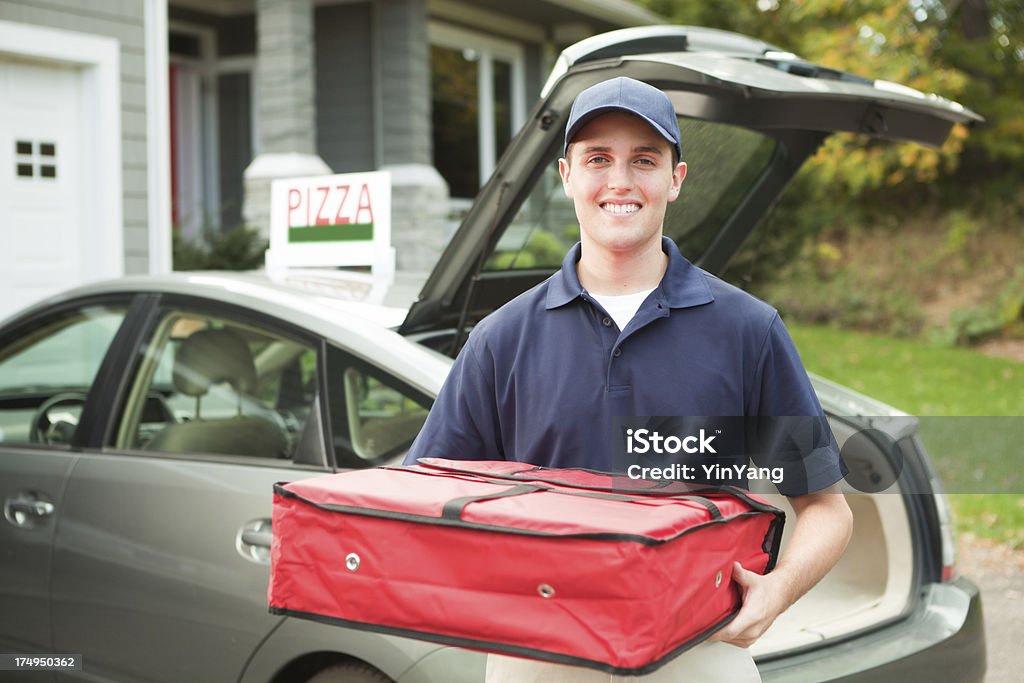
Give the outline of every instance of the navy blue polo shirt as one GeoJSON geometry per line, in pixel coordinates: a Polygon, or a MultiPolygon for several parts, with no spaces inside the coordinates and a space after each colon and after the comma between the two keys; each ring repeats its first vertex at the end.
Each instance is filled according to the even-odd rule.
{"type": "MultiPolygon", "coordinates": [[[[647,297],[623,331],[579,282],[576,268],[581,248],[578,243],[567,255],[559,271],[479,322],[471,332],[405,461],[410,464],[423,457],[475,460],[509,459],[550,467],[578,467],[612,470],[611,427],[614,418],[625,416],[824,416],[789,334],[774,308],[689,263],[670,239],[662,238],[669,265],[658,287],[647,297]]],[[[806,476],[778,487],[783,494],[797,495],[822,489],[838,481],[844,473],[831,433],[822,442],[802,455],[806,476]]]]}

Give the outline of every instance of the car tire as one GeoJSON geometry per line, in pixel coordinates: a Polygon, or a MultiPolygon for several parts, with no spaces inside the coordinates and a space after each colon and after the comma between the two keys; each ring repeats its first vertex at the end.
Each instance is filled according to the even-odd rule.
{"type": "Polygon", "coordinates": [[[365,663],[352,661],[332,665],[320,671],[310,678],[306,683],[393,683],[392,679],[377,669],[365,663]]]}

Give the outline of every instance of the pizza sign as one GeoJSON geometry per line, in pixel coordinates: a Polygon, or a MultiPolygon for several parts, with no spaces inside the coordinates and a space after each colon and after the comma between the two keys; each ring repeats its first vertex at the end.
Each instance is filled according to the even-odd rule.
{"type": "Polygon", "coordinates": [[[372,239],[374,222],[373,200],[368,182],[363,182],[354,186],[347,182],[335,182],[327,184],[307,185],[303,187],[289,187],[287,199],[288,242],[331,241],[346,241],[372,239]]]}
{"type": "Polygon", "coordinates": [[[267,257],[268,266],[283,267],[379,266],[389,258],[393,261],[390,227],[391,182],[388,172],[369,172],[326,176],[275,180],[271,188],[271,223],[270,246],[267,257]]]}

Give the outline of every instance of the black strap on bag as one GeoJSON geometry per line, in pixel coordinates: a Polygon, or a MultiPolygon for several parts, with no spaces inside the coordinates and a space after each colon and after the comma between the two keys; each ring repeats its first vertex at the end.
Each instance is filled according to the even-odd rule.
{"type": "MultiPolygon", "coordinates": [[[[576,496],[631,503],[643,503],[643,494],[630,495],[588,490],[566,490],[565,483],[558,488],[529,484],[519,484],[503,490],[474,496],[465,496],[449,500],[442,508],[442,519],[461,520],[464,509],[469,504],[508,497],[523,495],[539,491],[549,491],[562,495],[576,496]]],[[[715,503],[709,499],[701,496],[686,494],[676,494],[669,496],[658,496],[662,499],[682,500],[696,502],[707,509],[713,520],[722,519],[723,516],[715,503]]],[[[496,484],[506,483],[501,479],[493,479],[488,475],[473,473],[478,480],[496,484]]]]}

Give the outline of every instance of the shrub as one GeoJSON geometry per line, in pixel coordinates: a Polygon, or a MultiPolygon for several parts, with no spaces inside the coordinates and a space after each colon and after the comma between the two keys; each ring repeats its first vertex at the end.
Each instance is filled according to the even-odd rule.
{"type": "Polygon", "coordinates": [[[180,271],[197,270],[251,270],[260,268],[264,263],[264,253],[268,245],[257,230],[241,226],[218,233],[212,229],[205,229],[200,239],[190,240],[182,239],[176,229],[173,234],[173,268],[180,271]]]}
{"type": "Polygon", "coordinates": [[[869,272],[863,264],[851,264],[843,247],[831,241],[809,242],[790,263],[779,270],[775,281],[758,283],[753,292],[777,308],[787,321],[828,325],[905,337],[916,335],[923,329],[926,317],[912,292],[886,286],[878,280],[886,278],[884,274],[869,272]]]}
{"type": "Polygon", "coordinates": [[[1020,266],[990,303],[980,306],[957,310],[952,313],[950,317],[953,338],[959,344],[972,344],[1004,333],[1018,331],[1024,324],[1024,266],[1020,266]]]}

